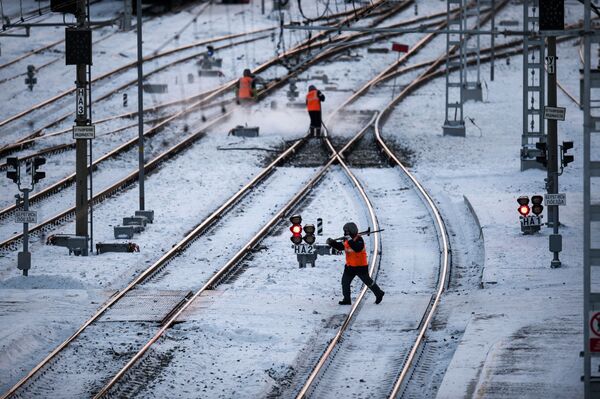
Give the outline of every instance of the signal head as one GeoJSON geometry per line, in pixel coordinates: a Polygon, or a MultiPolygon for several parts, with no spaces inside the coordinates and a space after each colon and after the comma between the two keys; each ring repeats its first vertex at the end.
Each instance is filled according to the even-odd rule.
{"type": "Polygon", "coordinates": [[[306,224],[304,227],[304,229],[305,233],[310,234],[314,234],[316,229],[315,230],[315,226],[312,224],[306,224]]]}
{"type": "Polygon", "coordinates": [[[531,200],[532,204],[537,205],[538,205],[542,204],[543,200],[543,197],[540,195],[533,195],[531,198],[531,200]]]}
{"type": "Polygon", "coordinates": [[[38,168],[37,167],[45,164],[46,163],[46,159],[43,157],[35,157],[33,161],[33,164],[34,168],[38,168]]]}
{"type": "Polygon", "coordinates": [[[297,235],[302,233],[302,227],[299,225],[294,225],[290,227],[290,232],[291,230],[292,234],[297,235]]]}
{"type": "Polygon", "coordinates": [[[529,214],[530,210],[529,206],[527,205],[522,205],[518,208],[518,212],[523,216],[527,216],[529,214]]]}
{"type": "Polygon", "coordinates": [[[301,215],[297,214],[295,214],[291,216],[290,219],[289,219],[292,224],[300,224],[302,221],[301,215]]]}
{"type": "Polygon", "coordinates": [[[574,145],[572,141],[563,141],[562,148],[563,152],[565,152],[573,148],[573,144],[574,145]]]}
{"type": "Polygon", "coordinates": [[[304,241],[308,244],[314,244],[316,238],[314,234],[316,229],[314,225],[312,224],[307,224],[303,227],[305,232],[304,241]]]}
{"type": "Polygon", "coordinates": [[[517,198],[517,200],[518,204],[522,206],[524,205],[528,205],[529,203],[529,197],[527,196],[521,196],[517,198]]]}

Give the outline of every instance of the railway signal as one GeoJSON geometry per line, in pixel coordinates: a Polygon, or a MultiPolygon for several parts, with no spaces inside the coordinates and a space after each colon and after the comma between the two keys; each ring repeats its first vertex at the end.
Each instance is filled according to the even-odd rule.
{"type": "Polygon", "coordinates": [[[517,209],[520,215],[519,217],[522,234],[531,234],[540,231],[543,208],[541,204],[543,200],[543,197],[539,195],[535,195],[531,197],[532,207],[529,206],[530,200],[528,196],[521,196],[516,199],[519,205],[517,209]]]}
{"type": "Polygon", "coordinates": [[[310,245],[314,244],[316,239],[315,234],[315,226],[312,224],[306,224],[304,227],[305,236],[303,238],[306,243],[310,245]]]}
{"type": "Polygon", "coordinates": [[[535,144],[536,148],[540,151],[540,155],[536,156],[536,161],[543,164],[544,167],[547,167],[548,163],[547,143],[543,142],[538,142],[535,144]]]}
{"type": "Polygon", "coordinates": [[[563,141],[563,143],[561,147],[561,167],[563,168],[567,166],[570,163],[574,161],[574,156],[570,154],[567,154],[567,151],[573,148],[573,142],[571,141],[563,141]]]}
{"type": "Polygon", "coordinates": [[[42,171],[38,171],[38,168],[46,163],[46,159],[42,157],[35,157],[32,164],[33,168],[32,173],[32,184],[36,183],[40,180],[45,178],[46,174],[46,173],[42,171]]]}
{"type": "Polygon", "coordinates": [[[292,237],[290,237],[292,243],[297,245],[301,243],[302,241],[302,228],[301,224],[302,220],[301,216],[297,214],[291,216],[289,220],[292,224],[292,226],[290,226],[290,230],[292,234],[292,237]]]}
{"type": "Polygon", "coordinates": [[[530,198],[533,205],[532,204],[531,210],[534,215],[538,216],[542,214],[544,207],[542,204],[544,198],[540,195],[535,195],[530,198]]]}
{"type": "Polygon", "coordinates": [[[9,157],[6,159],[7,167],[7,177],[17,184],[19,190],[22,194],[16,194],[16,203],[17,207],[22,206],[22,210],[15,211],[15,223],[23,223],[23,251],[17,253],[17,268],[22,271],[24,276],[28,276],[28,271],[31,267],[31,254],[28,249],[29,243],[29,223],[37,223],[37,211],[29,211],[29,193],[33,190],[36,183],[45,177],[45,173],[36,169],[47,162],[44,157],[35,157],[26,167],[27,173],[31,173],[31,185],[27,187],[21,187],[20,165],[18,157],[9,157]]]}
{"type": "Polygon", "coordinates": [[[35,76],[35,71],[36,73],[35,66],[33,65],[28,65],[27,68],[27,78],[24,80],[31,92],[33,90],[33,86],[37,83],[37,79],[35,76]]]}
{"type": "Polygon", "coordinates": [[[529,202],[529,197],[525,196],[520,196],[517,200],[517,201],[519,205],[518,212],[519,212],[521,216],[525,217],[529,215],[530,211],[529,202]]]}
{"type": "Polygon", "coordinates": [[[6,176],[10,179],[15,183],[19,184],[20,176],[19,161],[17,157],[9,157],[6,159],[7,167],[7,171],[6,176]]]}

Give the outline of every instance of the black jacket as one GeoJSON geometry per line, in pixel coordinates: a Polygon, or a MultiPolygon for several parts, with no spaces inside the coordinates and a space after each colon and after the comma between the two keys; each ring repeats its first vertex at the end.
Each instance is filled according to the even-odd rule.
{"type": "MultiPolygon", "coordinates": [[[[365,246],[363,238],[359,235],[358,235],[353,238],[349,239],[348,238],[348,243],[351,248],[356,252],[359,252],[363,250],[365,246]]],[[[344,246],[343,242],[338,241],[334,241],[329,243],[330,247],[331,247],[339,251],[344,251],[344,246]]]]}

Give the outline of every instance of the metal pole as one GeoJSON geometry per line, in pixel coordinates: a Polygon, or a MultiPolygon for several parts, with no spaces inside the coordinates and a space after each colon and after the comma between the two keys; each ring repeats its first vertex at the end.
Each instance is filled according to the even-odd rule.
{"type": "MultiPolygon", "coordinates": [[[[547,192],[550,194],[558,194],[558,144],[557,119],[547,119],[547,143],[548,157],[547,180],[547,192]]],[[[547,107],[556,107],[557,103],[557,77],[556,46],[556,36],[549,36],[547,41],[548,55],[549,63],[553,63],[552,68],[549,67],[547,77],[548,81],[547,96],[547,107]]],[[[548,207],[549,209],[549,219],[548,224],[553,227],[553,235],[558,235],[559,231],[559,214],[557,205],[552,205],[548,207]]],[[[553,252],[553,259],[551,262],[551,267],[560,267],[561,263],[559,259],[559,248],[550,248],[553,252]]]]}
{"type": "MultiPolygon", "coordinates": [[[[76,235],[81,236],[88,236],[88,187],[87,148],[88,144],[86,139],[76,139],[76,235]]],[[[77,105],[76,114],[76,126],[86,126],[88,117],[87,112],[87,97],[86,64],[78,64],[76,67],[77,105]],[[80,101],[83,102],[83,107],[80,107],[80,101]]],[[[79,28],[85,27],[86,21],[86,0],[78,0],[77,5],[77,24],[79,28]]]]}
{"type": "Polygon", "coordinates": [[[141,0],[136,0],[137,10],[137,53],[138,91],[138,136],[139,158],[139,210],[145,210],[144,180],[144,138],[143,131],[144,127],[143,120],[143,71],[142,64],[143,60],[142,49],[142,11],[141,0]]]}
{"type": "Polygon", "coordinates": [[[265,0],[261,0],[261,14],[264,15],[265,13],[265,0]]]}
{"type": "Polygon", "coordinates": [[[132,8],[132,1],[130,0],[123,0],[124,5],[124,9],[122,25],[122,29],[123,31],[127,31],[131,30],[132,8]]]}
{"type": "MultiPolygon", "coordinates": [[[[28,270],[30,267],[30,257],[28,249],[29,240],[28,233],[28,223],[23,223],[23,251],[25,259],[29,259],[29,264],[23,265],[23,276],[28,276],[28,270]]],[[[29,211],[29,193],[30,189],[26,188],[28,189],[23,189],[24,203],[24,211],[29,211]]]]}
{"type": "MultiPolygon", "coordinates": [[[[493,33],[491,36],[491,58],[490,79],[492,81],[494,81],[495,58],[495,36],[493,33]]],[[[495,0],[491,0],[492,11],[491,24],[491,30],[495,32],[495,0]]]]}
{"type": "MultiPolygon", "coordinates": [[[[590,338],[589,325],[588,325],[590,314],[592,308],[591,289],[591,261],[590,257],[591,243],[590,202],[591,197],[590,188],[590,144],[592,124],[591,115],[591,87],[591,78],[590,74],[591,66],[591,37],[588,33],[583,36],[584,44],[584,83],[583,98],[584,120],[584,135],[583,139],[584,145],[583,158],[583,219],[584,227],[583,242],[583,292],[584,292],[582,325],[583,329],[584,364],[584,399],[591,399],[591,357],[589,344],[590,338]]],[[[591,32],[591,4],[590,0],[585,0],[584,7],[584,27],[585,33],[591,32]]]]}

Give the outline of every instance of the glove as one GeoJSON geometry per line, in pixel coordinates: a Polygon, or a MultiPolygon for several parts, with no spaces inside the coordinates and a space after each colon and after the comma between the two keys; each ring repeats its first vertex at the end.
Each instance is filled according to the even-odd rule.
{"type": "Polygon", "coordinates": [[[327,245],[331,246],[333,242],[336,242],[331,238],[327,238],[326,243],[327,245]]]}

